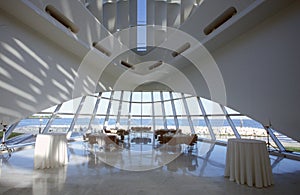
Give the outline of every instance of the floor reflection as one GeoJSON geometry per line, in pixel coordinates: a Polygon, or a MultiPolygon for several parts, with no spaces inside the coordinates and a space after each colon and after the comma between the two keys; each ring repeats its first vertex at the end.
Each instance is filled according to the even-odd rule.
{"type": "MultiPolygon", "coordinates": [[[[204,188],[208,194],[212,194],[227,191],[244,194],[261,193],[261,189],[250,188],[243,185],[238,185],[223,178],[224,174],[226,147],[210,143],[198,142],[193,148],[183,145],[173,146],[144,143],[132,143],[123,147],[119,147],[113,150],[105,150],[96,146],[92,147],[87,142],[79,141],[68,143],[69,162],[65,167],[38,170],[34,170],[33,164],[34,149],[23,150],[12,154],[10,159],[0,161],[0,194],[8,193],[37,194],[98,194],[104,191],[111,194],[139,194],[143,193],[162,194],[180,194],[185,193],[190,194],[194,194],[204,188]],[[129,171],[131,167],[138,168],[133,171],[129,171]]],[[[275,181],[275,185],[263,190],[271,193],[278,192],[286,186],[289,192],[299,192],[298,186],[292,183],[297,182],[300,175],[300,162],[297,161],[270,156],[275,181]]]]}

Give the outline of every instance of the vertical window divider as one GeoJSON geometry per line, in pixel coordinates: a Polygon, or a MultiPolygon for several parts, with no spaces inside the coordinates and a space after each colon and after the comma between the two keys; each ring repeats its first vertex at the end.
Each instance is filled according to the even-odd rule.
{"type": "Polygon", "coordinates": [[[229,115],[227,111],[223,105],[219,104],[223,112],[224,113],[227,120],[234,133],[236,137],[236,138],[240,139],[241,137],[234,124],[229,115]]]}
{"type": "Polygon", "coordinates": [[[191,131],[192,134],[195,134],[195,130],[194,127],[191,117],[188,107],[186,99],[183,93],[181,93],[182,98],[184,107],[186,112],[189,124],[191,131]]]}
{"type": "Polygon", "coordinates": [[[48,133],[48,131],[52,123],[56,116],[62,105],[62,102],[60,105],[59,103],[52,114],[51,118],[49,119],[45,127],[42,132],[42,134],[47,133],[48,133]]]}
{"type": "Polygon", "coordinates": [[[89,120],[88,130],[92,128],[92,124],[95,118],[98,108],[101,98],[102,92],[99,92],[98,97],[97,95],[97,100],[95,104],[94,108],[90,121],[89,120]]]}
{"type": "Polygon", "coordinates": [[[200,98],[201,97],[197,97],[199,105],[200,108],[204,118],[205,122],[210,134],[212,140],[216,140],[215,134],[214,133],[210,122],[207,115],[202,102],[200,98]]]}

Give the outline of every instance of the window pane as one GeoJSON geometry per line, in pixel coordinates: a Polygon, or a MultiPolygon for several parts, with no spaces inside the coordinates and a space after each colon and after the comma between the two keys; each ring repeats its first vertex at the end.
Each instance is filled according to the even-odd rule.
{"type": "Polygon", "coordinates": [[[209,132],[209,131],[204,120],[204,117],[191,117],[194,127],[195,133],[200,137],[207,138],[211,138],[209,132]]]}
{"type": "Polygon", "coordinates": [[[119,105],[120,101],[118,101],[112,100],[111,102],[110,115],[112,115],[117,116],[118,114],[119,105]]]}
{"type": "Polygon", "coordinates": [[[228,107],[225,107],[226,110],[228,114],[240,114],[240,113],[228,107]]]}
{"type": "Polygon", "coordinates": [[[164,125],[163,118],[161,117],[155,117],[156,130],[159,129],[164,129],[164,125]]]}
{"type": "Polygon", "coordinates": [[[174,100],[175,110],[176,108],[176,114],[179,115],[186,115],[186,112],[184,108],[183,101],[182,99],[177,99],[179,100],[174,100]]]}
{"type": "Polygon", "coordinates": [[[213,117],[209,117],[209,118],[212,128],[217,140],[226,141],[230,138],[235,138],[235,137],[234,133],[227,120],[225,116],[211,116],[213,117]]]}
{"type": "Polygon", "coordinates": [[[187,117],[178,117],[179,129],[183,130],[182,131],[182,133],[186,134],[190,133],[190,128],[187,117]]]}
{"type": "MultiPolygon", "coordinates": [[[[286,136],[274,130],[272,130],[274,134],[285,148],[288,152],[293,152],[299,155],[300,153],[300,143],[298,141],[294,140],[293,139],[286,136]]],[[[272,147],[277,148],[277,146],[273,144],[271,144],[272,147]]]]}
{"type": "Polygon", "coordinates": [[[181,93],[172,92],[173,98],[173,99],[177,99],[182,97],[181,94],[181,93]]]}
{"type": "Polygon", "coordinates": [[[153,92],[153,95],[154,101],[161,101],[160,92],[153,92]]]}
{"type": "Polygon", "coordinates": [[[26,133],[37,134],[42,130],[43,130],[46,124],[48,123],[49,119],[52,115],[52,114],[50,115],[33,115],[36,116],[44,116],[44,118],[30,118],[21,120],[17,126],[14,130],[13,132],[20,133],[26,133]]]}
{"type": "Polygon", "coordinates": [[[115,129],[117,124],[117,117],[115,116],[109,116],[108,125],[106,128],[109,129],[115,129]]]}
{"type": "Polygon", "coordinates": [[[172,109],[171,102],[169,101],[165,102],[164,101],[165,113],[167,115],[173,115],[173,110],[172,109]]]}
{"type": "Polygon", "coordinates": [[[121,96],[121,91],[114,91],[113,99],[116,100],[120,100],[121,96]]]}
{"type": "Polygon", "coordinates": [[[127,130],[128,126],[128,117],[121,117],[120,120],[119,127],[120,129],[124,129],[127,130]]]}
{"type": "Polygon", "coordinates": [[[143,111],[142,115],[145,115],[152,116],[152,104],[150,103],[143,103],[142,106],[142,113],[143,111]]]}
{"type": "Polygon", "coordinates": [[[224,114],[224,113],[221,109],[219,105],[219,104],[216,103],[206,99],[202,98],[201,99],[202,103],[204,108],[206,112],[206,114],[224,114]]]}
{"type": "Polygon", "coordinates": [[[132,115],[141,115],[141,103],[132,103],[131,111],[132,115]]]}
{"type": "Polygon", "coordinates": [[[124,91],[123,94],[123,101],[130,101],[131,92],[127,91],[124,91]]]}
{"type": "Polygon", "coordinates": [[[101,97],[110,98],[111,94],[111,92],[103,92],[101,96],[101,97]]]}
{"type": "Polygon", "coordinates": [[[170,100],[170,96],[169,92],[163,92],[163,99],[166,100],[170,100]]]}
{"type": "Polygon", "coordinates": [[[152,102],[151,93],[152,92],[143,92],[142,95],[143,99],[142,102],[152,102]]]}
{"type": "Polygon", "coordinates": [[[202,115],[198,101],[196,97],[190,97],[192,98],[188,98],[186,99],[188,107],[190,114],[191,115],[202,115]]]}
{"type": "MultiPolygon", "coordinates": [[[[62,104],[61,109],[60,107],[59,113],[74,113],[72,114],[76,113],[78,107],[82,98],[82,97],[78,98],[77,98],[73,100],[68,101],[62,104]]],[[[51,111],[54,112],[54,111],[55,110],[51,111]]]]}
{"type": "Polygon", "coordinates": [[[80,115],[82,116],[79,115],[75,123],[73,131],[80,132],[86,131],[88,128],[89,123],[91,118],[91,116],[84,116],[80,115]]]}
{"type": "Polygon", "coordinates": [[[155,116],[162,116],[162,106],[161,102],[155,102],[154,105],[154,110],[155,116]]]}
{"type": "Polygon", "coordinates": [[[108,99],[101,99],[99,104],[98,107],[97,114],[107,115],[106,114],[107,110],[109,101],[108,99]]]}
{"type": "Polygon", "coordinates": [[[91,129],[89,129],[93,131],[91,132],[100,132],[103,128],[104,121],[104,117],[102,117],[96,116],[92,122],[91,123],[91,129]]]}
{"type": "Polygon", "coordinates": [[[141,102],[141,92],[133,92],[132,97],[132,102],[141,102]]]}
{"type": "Polygon", "coordinates": [[[127,102],[122,102],[121,116],[122,115],[129,115],[129,105],[131,105],[127,102]]]}
{"type": "Polygon", "coordinates": [[[95,104],[97,100],[97,98],[95,97],[87,96],[85,100],[84,104],[80,112],[80,114],[92,114],[95,106],[95,104]]]}
{"type": "Polygon", "coordinates": [[[267,133],[263,126],[258,122],[245,116],[231,116],[231,118],[237,130],[242,138],[257,139],[267,141],[267,133]]]}
{"type": "Polygon", "coordinates": [[[140,127],[142,125],[141,122],[141,117],[132,117],[131,120],[131,127],[140,127]]]}
{"type": "Polygon", "coordinates": [[[167,128],[170,129],[176,129],[175,122],[174,121],[174,117],[166,117],[167,124],[167,128]]]}
{"type": "Polygon", "coordinates": [[[142,120],[142,125],[145,127],[151,127],[151,130],[153,130],[152,127],[152,118],[150,117],[143,117],[142,120]]]}
{"type": "Polygon", "coordinates": [[[73,119],[74,115],[57,115],[55,119],[53,120],[52,124],[49,129],[49,132],[54,133],[63,133],[68,131],[66,130],[68,130],[73,119]]]}

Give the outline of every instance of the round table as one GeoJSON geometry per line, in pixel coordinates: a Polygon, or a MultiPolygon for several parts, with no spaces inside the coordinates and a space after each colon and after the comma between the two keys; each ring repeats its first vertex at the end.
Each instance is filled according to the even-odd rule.
{"type": "Polygon", "coordinates": [[[267,151],[266,143],[264,141],[249,139],[228,139],[227,151],[226,156],[226,164],[224,176],[229,178],[230,181],[234,181],[240,184],[246,184],[249,186],[261,187],[265,187],[269,186],[273,184],[273,178],[272,171],[270,163],[269,155],[267,151]]]}
{"type": "Polygon", "coordinates": [[[52,168],[62,166],[66,164],[67,164],[68,160],[67,147],[67,143],[66,134],[52,133],[54,134],[38,134],[36,140],[34,154],[34,168],[37,169],[52,168]]]}

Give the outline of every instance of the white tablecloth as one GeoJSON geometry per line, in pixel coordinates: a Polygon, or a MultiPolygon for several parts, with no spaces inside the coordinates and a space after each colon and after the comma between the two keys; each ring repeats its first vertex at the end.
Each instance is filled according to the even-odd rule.
{"type": "Polygon", "coordinates": [[[228,139],[227,151],[226,158],[225,177],[229,177],[230,181],[235,181],[240,184],[248,184],[248,186],[265,187],[269,186],[273,184],[273,178],[272,171],[270,163],[269,155],[267,151],[266,144],[264,141],[255,140],[247,139],[228,139]]]}
{"type": "Polygon", "coordinates": [[[68,160],[67,149],[67,143],[66,134],[38,134],[36,140],[34,154],[34,168],[37,169],[52,168],[62,166],[66,164],[67,164],[68,160]]]}

